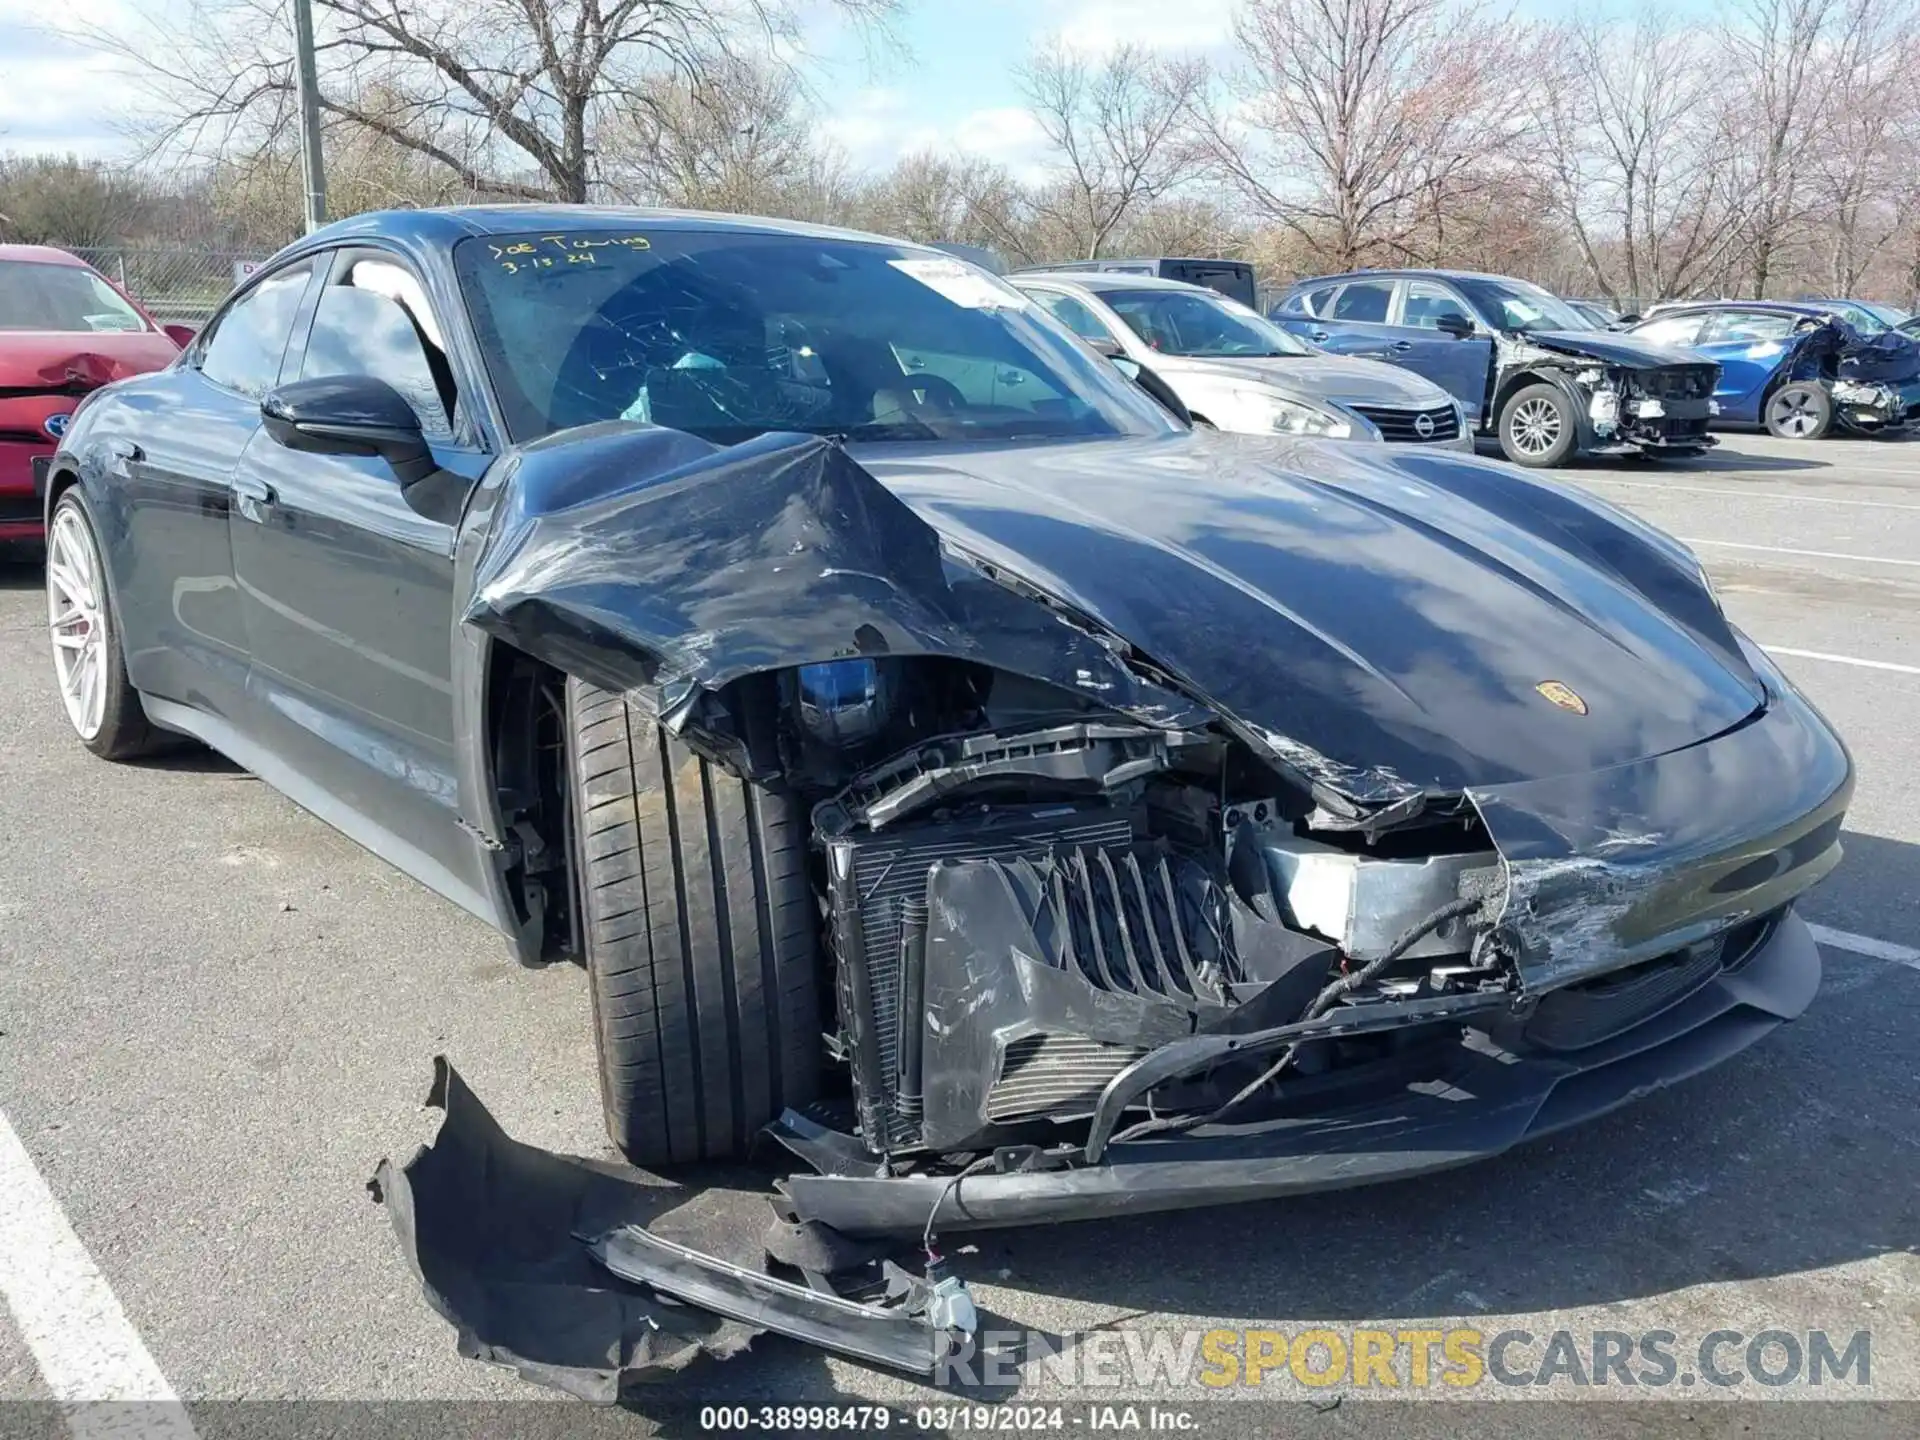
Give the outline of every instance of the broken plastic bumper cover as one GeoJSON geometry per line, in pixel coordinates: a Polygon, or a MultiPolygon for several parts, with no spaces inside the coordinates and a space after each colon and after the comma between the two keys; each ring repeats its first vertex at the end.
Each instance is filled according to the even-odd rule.
{"type": "Polygon", "coordinates": [[[555,1154],[510,1138],[444,1057],[437,1057],[427,1105],[445,1112],[438,1134],[402,1167],[382,1160],[368,1190],[385,1206],[407,1259],[434,1310],[455,1326],[461,1355],[514,1369],[521,1377],[597,1403],[614,1404],[637,1382],[658,1381],[703,1354],[726,1359],[767,1329],[901,1370],[929,1373],[951,1342],[938,1299],[924,1282],[890,1265],[876,1271],[885,1292],[867,1304],[765,1274],[768,1200],[753,1178],[734,1171],[704,1171],[705,1185],[670,1184],[619,1164],[555,1154]]]}
{"type": "Polygon", "coordinates": [[[934,1225],[941,1233],[1225,1204],[1376,1183],[1463,1165],[1590,1119],[1715,1066],[1803,1011],[1819,986],[1820,956],[1804,923],[1789,913],[1750,956],[1653,1017],[1599,1044],[1560,1057],[1510,1048],[1484,1032],[1468,1032],[1441,1076],[1339,1115],[1306,1114],[1258,1122],[1214,1124],[1177,1136],[1108,1145],[1098,1165],[971,1175],[954,1185],[944,1176],[795,1175],[779,1183],[793,1214],[854,1236],[917,1235],[938,1202],[934,1225]]]}

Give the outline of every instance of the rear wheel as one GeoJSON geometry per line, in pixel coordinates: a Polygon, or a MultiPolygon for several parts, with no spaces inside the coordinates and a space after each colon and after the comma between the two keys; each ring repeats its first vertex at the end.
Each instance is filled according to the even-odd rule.
{"type": "Polygon", "coordinates": [[[1824,386],[1808,382],[1789,382],[1780,386],[1768,397],[1764,411],[1764,422],[1769,433],[1780,438],[1811,440],[1824,438],[1833,424],[1833,401],[1824,386]]]}
{"type": "Polygon", "coordinates": [[[609,1135],[631,1161],[645,1166],[741,1156],[760,1125],[815,1096],[822,1064],[816,907],[806,873],[806,816],[793,798],[754,787],[701,758],[620,697],[576,679],[568,681],[569,758],[586,958],[596,1026],[604,1110],[609,1135]]]}
{"type": "Polygon", "coordinates": [[[1502,451],[1509,460],[1530,467],[1548,467],[1562,465],[1572,456],[1577,444],[1576,420],[1569,400],[1555,385],[1537,382],[1517,390],[1502,407],[1498,430],[1502,451]]]}
{"type": "Polygon", "coordinates": [[[57,685],[70,722],[82,743],[95,754],[114,761],[135,758],[164,747],[170,738],[152,726],[126,672],[117,618],[93,521],[82,491],[76,486],[65,491],[56,503],[49,521],[45,573],[49,629],[57,685]]]}

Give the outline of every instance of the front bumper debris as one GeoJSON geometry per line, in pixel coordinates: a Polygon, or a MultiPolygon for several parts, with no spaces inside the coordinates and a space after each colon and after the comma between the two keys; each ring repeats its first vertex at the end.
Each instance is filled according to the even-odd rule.
{"type": "Polygon", "coordinates": [[[1243,1202],[1403,1179],[1466,1164],[1598,1116],[1715,1066],[1804,1011],[1819,986],[1821,959],[1805,924],[1790,914],[1746,961],[1639,1026],[1578,1052],[1558,1056],[1509,1048],[1487,1030],[1468,1029],[1450,1066],[1434,1081],[1339,1115],[1306,1115],[1253,1124],[1230,1122],[1182,1135],[1111,1145],[1098,1166],[970,1176],[951,1188],[942,1176],[792,1175],[779,1185],[795,1216],[859,1237],[918,1234],[938,1200],[935,1228],[944,1232],[1066,1221],[1243,1202]]]}
{"type": "Polygon", "coordinates": [[[383,1161],[370,1188],[386,1205],[403,1249],[433,1308],[457,1327],[460,1352],[592,1401],[612,1404],[635,1383],[681,1369],[702,1354],[725,1359],[767,1329],[895,1368],[927,1373],[963,1334],[937,1322],[955,1316],[931,1286],[860,1242],[917,1240],[930,1217],[946,1232],[1224,1204],[1361,1185],[1459,1166],[1598,1116],[1718,1064],[1805,1010],[1820,982],[1820,957],[1805,923],[1786,914],[1748,954],[1639,1025],[1571,1053],[1550,1054],[1519,1039],[1520,1017],[1477,1016],[1441,1076],[1344,1112],[1219,1125],[1178,1136],[1112,1144],[1097,1165],[1008,1169],[964,1176],[888,1175],[833,1147],[828,1133],[791,1114],[778,1137],[827,1172],[786,1177],[775,1196],[756,1196],[724,1182],[698,1190],[658,1183],[617,1165],[551,1154],[510,1139],[443,1059],[428,1101],[446,1112],[438,1137],[402,1168],[383,1161]],[[776,1210],[771,1234],[809,1237],[813,1259],[768,1239],[766,1199],[776,1210]],[[873,1299],[849,1299],[843,1268],[871,1275],[873,1299]],[[804,1284],[772,1275],[763,1244],[800,1269],[804,1284]]]}

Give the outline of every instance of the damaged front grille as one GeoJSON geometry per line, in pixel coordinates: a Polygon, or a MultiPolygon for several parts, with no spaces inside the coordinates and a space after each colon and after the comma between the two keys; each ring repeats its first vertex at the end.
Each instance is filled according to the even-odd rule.
{"type": "Polygon", "coordinates": [[[1047,901],[1035,933],[1043,945],[1058,946],[1045,957],[1064,968],[1075,967],[1090,984],[1107,992],[1154,996],[1182,1003],[1226,1004],[1226,982],[1237,978],[1226,931],[1223,894],[1194,863],[1177,864],[1165,849],[1126,852],[1078,848],[1048,856],[1004,862],[1030,871],[1047,901]]]}
{"type": "Polygon", "coordinates": [[[1635,373],[1633,380],[1642,393],[1653,398],[1680,400],[1704,400],[1712,397],[1718,368],[1711,365],[1675,366],[1635,373]]]}
{"type": "Polygon", "coordinates": [[[1090,1111],[1109,1081],[1145,1052],[1142,1048],[1097,1041],[1078,1036],[1030,1034],[1008,1044],[999,1078],[987,1094],[985,1118],[999,1124],[1035,1115],[1069,1115],[1090,1111]]]}
{"type": "Polygon", "coordinates": [[[1385,441],[1396,443],[1433,443],[1457,439],[1459,433],[1457,413],[1452,405],[1428,409],[1411,409],[1356,405],[1351,408],[1375,426],[1385,441]]]}

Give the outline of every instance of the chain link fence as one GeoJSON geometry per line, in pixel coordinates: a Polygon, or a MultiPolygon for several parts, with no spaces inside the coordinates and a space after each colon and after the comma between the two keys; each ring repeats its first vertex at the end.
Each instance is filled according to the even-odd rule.
{"type": "Polygon", "coordinates": [[[201,327],[236,285],[268,258],[268,252],[207,250],[195,248],[101,247],[73,249],[73,253],[115,282],[162,322],[201,327]]]}

